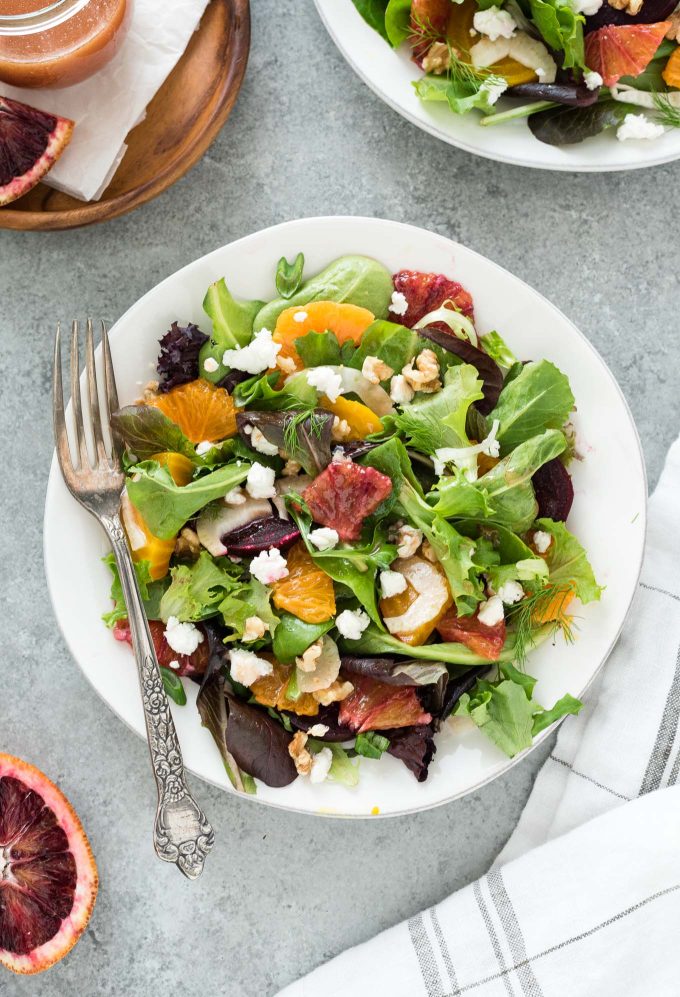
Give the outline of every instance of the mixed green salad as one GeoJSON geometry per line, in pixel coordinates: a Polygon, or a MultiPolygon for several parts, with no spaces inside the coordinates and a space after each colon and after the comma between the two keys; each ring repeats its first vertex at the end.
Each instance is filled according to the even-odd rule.
{"type": "Polygon", "coordinates": [[[413,60],[424,73],[413,85],[420,100],[446,103],[454,114],[481,111],[480,124],[488,126],[526,118],[532,134],[542,142],[559,146],[576,143],[610,129],[620,141],[656,139],[680,124],[680,8],[677,0],[352,0],[360,15],[394,48],[408,42],[413,60]],[[499,97],[514,98],[498,107],[499,97]]]}
{"type": "MultiPolygon", "coordinates": [[[[199,683],[197,703],[202,722],[212,733],[234,787],[254,792],[256,778],[276,788],[301,777],[316,783],[329,779],[353,786],[359,778],[359,760],[395,756],[422,782],[434,754],[436,733],[451,715],[467,718],[510,757],[528,747],[537,733],[581,705],[570,694],[548,706],[537,702],[525,661],[533,648],[559,634],[572,640],[571,599],[598,600],[601,592],[580,542],[565,525],[574,497],[568,466],[576,453],[570,419],[575,401],[567,378],[552,362],[517,358],[498,332],[477,333],[472,298],[461,284],[442,274],[405,270],[392,274],[373,258],[346,255],[308,278],[302,253],[291,263],[281,258],[275,272],[276,296],[268,302],[236,300],[223,279],[210,286],[203,303],[212,331],[176,322],[161,339],[157,381],[148,384],[143,399],[114,413],[114,430],[124,444],[127,481],[121,512],[167,690],[178,705],[187,703],[183,677],[199,683]]],[[[104,618],[118,640],[131,641],[119,579],[111,558],[113,607],[104,618]]]]}

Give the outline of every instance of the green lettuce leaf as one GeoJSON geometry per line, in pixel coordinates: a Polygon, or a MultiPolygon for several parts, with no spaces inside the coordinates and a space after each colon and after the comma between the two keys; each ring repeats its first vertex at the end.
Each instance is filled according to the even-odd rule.
{"type": "Polygon", "coordinates": [[[327,365],[350,365],[356,348],[353,340],[348,340],[340,345],[336,335],[331,331],[327,330],[319,332],[313,331],[295,340],[295,347],[306,369],[327,365]]]}
{"type": "Polygon", "coordinates": [[[485,334],[481,339],[481,345],[484,351],[502,368],[509,369],[519,362],[518,360],[499,333],[494,331],[485,334]]]}
{"type": "Polygon", "coordinates": [[[163,452],[177,452],[195,462],[200,463],[193,444],[176,424],[169,419],[160,409],[149,405],[131,405],[122,408],[111,415],[112,430],[141,462],[163,452]]]}
{"type": "MultiPolygon", "coordinates": [[[[147,619],[154,620],[160,619],[160,602],[167,583],[166,579],[153,581],[150,574],[150,565],[148,561],[134,562],[135,572],[147,619]]],[[[107,627],[113,627],[116,622],[128,616],[119,574],[113,553],[109,553],[102,560],[109,567],[113,576],[110,597],[114,604],[114,608],[101,616],[107,627]]]]}
{"type": "Polygon", "coordinates": [[[470,444],[465,429],[467,413],[471,404],[483,397],[482,383],[475,368],[469,364],[459,364],[449,368],[446,373],[444,386],[441,391],[428,395],[406,407],[394,420],[396,426],[407,438],[409,445],[428,455],[443,447],[461,447],[470,444]]]}
{"type": "Polygon", "coordinates": [[[547,429],[559,429],[564,425],[574,405],[574,397],[571,391],[568,379],[560,370],[547,360],[539,360],[525,365],[517,377],[504,387],[495,408],[488,417],[489,426],[496,419],[501,423],[497,435],[501,445],[501,454],[505,455],[514,448],[547,429]]]}
{"type": "Polygon", "coordinates": [[[457,114],[464,114],[474,109],[489,113],[493,111],[497,98],[497,86],[504,85],[504,80],[500,77],[489,75],[480,78],[470,74],[465,76],[461,75],[424,76],[412,84],[417,95],[422,101],[447,102],[450,109],[457,114]]]}
{"type": "MultiPolygon", "coordinates": [[[[364,632],[358,640],[345,640],[340,641],[343,652],[350,654],[377,655],[401,655],[408,658],[444,662],[451,667],[458,666],[462,670],[478,665],[491,665],[488,659],[476,654],[464,645],[453,642],[434,643],[415,646],[405,644],[397,638],[371,624],[364,632]]],[[[515,634],[509,633],[499,658],[499,662],[512,662],[515,657],[515,634]]],[[[532,635],[532,646],[537,647],[554,632],[554,625],[546,624],[532,635]]],[[[453,668],[454,673],[458,670],[453,668]]]]}
{"type": "Polygon", "coordinates": [[[176,485],[167,469],[155,461],[147,461],[134,466],[134,476],[127,481],[127,491],[130,501],[138,509],[150,531],[161,539],[170,539],[176,535],[184,524],[208,503],[223,496],[246,478],[251,465],[244,463],[227,465],[209,473],[185,486],[176,485]]]}
{"type": "Polygon", "coordinates": [[[404,326],[385,320],[376,320],[363,333],[360,344],[349,363],[354,368],[361,369],[367,356],[374,356],[383,361],[397,374],[413,358],[422,345],[422,341],[414,331],[404,326]]]}
{"type": "Polygon", "coordinates": [[[267,626],[267,631],[264,639],[270,640],[278,628],[279,618],[272,609],[270,601],[272,590],[258,581],[255,577],[246,584],[240,586],[237,590],[232,589],[220,603],[218,609],[222,616],[226,626],[231,628],[233,632],[225,641],[229,640],[242,639],[247,619],[253,616],[258,616],[267,626]]]}
{"type": "Polygon", "coordinates": [[[240,408],[250,408],[260,410],[285,410],[299,408],[301,405],[308,408],[315,405],[317,398],[317,391],[306,383],[306,379],[291,378],[279,391],[276,387],[280,378],[280,372],[276,371],[270,374],[256,375],[238,384],[233,393],[234,404],[240,408]]]}
{"type": "Polygon", "coordinates": [[[564,52],[563,65],[565,69],[576,67],[584,70],[585,64],[583,26],[586,19],[581,15],[575,13],[568,0],[530,0],[531,18],[549,47],[555,50],[564,52]]]}
{"type": "Polygon", "coordinates": [[[171,581],[160,602],[160,617],[165,623],[172,616],[183,622],[203,620],[216,614],[220,603],[227,593],[239,587],[238,575],[241,571],[228,560],[222,559],[224,564],[218,564],[207,551],[201,551],[197,561],[190,565],[183,564],[173,567],[170,572],[171,581]]]}
{"type": "Polygon", "coordinates": [[[548,533],[554,538],[547,554],[547,560],[551,583],[558,585],[572,585],[578,598],[584,603],[599,600],[603,589],[597,582],[584,549],[574,535],[570,533],[564,523],[543,518],[536,521],[536,528],[548,533]]]}

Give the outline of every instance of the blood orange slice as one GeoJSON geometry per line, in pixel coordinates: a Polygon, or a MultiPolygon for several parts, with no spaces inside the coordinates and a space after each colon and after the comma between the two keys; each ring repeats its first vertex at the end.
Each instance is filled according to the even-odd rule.
{"type": "Polygon", "coordinates": [[[41,111],[28,105],[0,96],[0,206],[10,203],[33,188],[52,167],[70,141],[74,125],[73,121],[41,111]]]}
{"type": "Polygon", "coordinates": [[[98,889],[98,874],[90,846],[77,816],[66,798],[46,776],[32,766],[12,756],[0,754],[0,963],[16,973],[31,974],[43,971],[59,960],[71,949],[85,929],[93,909],[98,889]]]}
{"type": "Polygon", "coordinates": [[[651,24],[609,25],[591,33],[585,38],[585,55],[588,68],[601,74],[605,86],[614,86],[622,76],[637,77],[646,69],[664,38],[670,22],[665,21],[651,24]]]}

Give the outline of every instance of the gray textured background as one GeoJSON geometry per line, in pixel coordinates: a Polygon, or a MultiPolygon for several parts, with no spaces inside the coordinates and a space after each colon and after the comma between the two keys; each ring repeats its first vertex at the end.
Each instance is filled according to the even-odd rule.
{"type": "Polygon", "coordinates": [[[297,216],[339,213],[377,215],[421,225],[459,240],[505,266],[551,299],[590,337],[616,374],[635,415],[653,487],[668,446],[680,428],[678,293],[680,266],[680,164],[626,174],[572,176],[531,171],[475,159],[422,134],[387,108],[353,75],[326,35],[309,0],[253,0],[253,45],[247,77],[235,111],[213,147],[193,171],[155,202],[105,226],[58,234],[0,233],[0,435],[4,449],[0,481],[0,590],[4,604],[0,659],[0,748],[35,762],[63,787],[82,817],[98,860],[102,887],[89,931],[67,959],[40,979],[0,978],[2,995],[137,995],[152,994],[267,996],[321,961],[441,898],[484,872],[510,833],[549,744],[490,786],[460,802],[418,816],[379,822],[344,823],[286,815],[239,801],[201,783],[196,788],[220,835],[204,877],[194,885],[154,859],[150,839],[153,799],[146,747],[104,707],[73,663],[56,628],[45,587],[41,549],[43,502],[52,446],[49,410],[50,351],[54,322],[89,313],[113,320],[151,286],[191,259],[252,231],[297,216]]]}

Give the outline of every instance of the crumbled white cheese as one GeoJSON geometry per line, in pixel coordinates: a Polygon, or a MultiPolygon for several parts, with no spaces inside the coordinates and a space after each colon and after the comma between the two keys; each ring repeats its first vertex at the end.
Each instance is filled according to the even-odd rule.
{"type": "Polygon", "coordinates": [[[295,313],[293,317],[294,321],[298,323],[302,323],[306,321],[308,317],[308,312],[302,310],[295,313]]]}
{"type": "Polygon", "coordinates": [[[246,478],[246,489],[252,498],[270,498],[276,496],[275,479],[275,473],[274,469],[266,467],[258,462],[254,462],[251,467],[246,478]]]}
{"type": "Polygon", "coordinates": [[[552,542],[552,536],[548,532],[539,530],[534,532],[533,537],[533,543],[536,550],[541,554],[543,554],[547,552],[552,542]]]}
{"type": "Polygon", "coordinates": [[[306,371],[306,378],[309,385],[326,395],[331,402],[335,402],[342,393],[342,376],[327,366],[321,366],[306,371]]]}
{"type": "Polygon", "coordinates": [[[389,598],[405,591],[408,583],[405,577],[401,572],[389,570],[385,570],[380,573],[379,579],[380,581],[381,594],[383,598],[389,598]]]}
{"type": "Polygon", "coordinates": [[[168,667],[173,670],[179,670],[181,666],[180,665],[179,661],[175,660],[173,660],[168,663],[168,667]]]}
{"type": "Polygon", "coordinates": [[[370,620],[367,614],[362,610],[345,610],[336,617],[336,626],[340,634],[347,639],[356,640],[360,638],[365,629],[369,626],[370,620]]]}
{"type": "Polygon", "coordinates": [[[245,642],[250,642],[262,638],[269,628],[269,624],[267,623],[258,616],[251,616],[246,619],[242,640],[245,642]]]}
{"type": "Polygon", "coordinates": [[[351,462],[351,457],[347,456],[343,448],[339,446],[333,449],[332,456],[332,463],[347,462],[351,462]]]}
{"type": "Polygon", "coordinates": [[[400,316],[405,315],[408,310],[408,302],[406,296],[401,292],[395,290],[392,294],[391,298],[390,311],[394,314],[400,316]]]}
{"type": "Polygon", "coordinates": [[[318,723],[311,726],[307,732],[309,736],[313,737],[317,737],[321,738],[328,732],[330,728],[326,724],[318,723]]]}
{"type": "Polygon", "coordinates": [[[483,624],[491,627],[496,625],[504,619],[504,611],[502,599],[497,595],[495,595],[486,601],[481,603],[478,612],[478,620],[483,624]]]}
{"type": "Polygon", "coordinates": [[[487,103],[492,106],[495,105],[499,98],[508,88],[507,82],[500,78],[491,78],[483,82],[479,91],[487,94],[487,103]]]}
{"type": "Polygon", "coordinates": [[[511,580],[504,583],[499,589],[497,594],[504,604],[508,605],[512,605],[520,601],[524,596],[524,589],[518,581],[511,580]]]}
{"type": "Polygon", "coordinates": [[[246,497],[241,486],[236,486],[226,493],[223,500],[226,505],[240,505],[246,503],[246,497]]]}
{"type": "Polygon", "coordinates": [[[286,560],[277,548],[272,548],[266,551],[261,551],[257,556],[252,559],[250,566],[250,573],[259,581],[265,585],[270,585],[279,580],[288,576],[289,573],[286,560]]]}
{"type": "Polygon", "coordinates": [[[258,374],[276,365],[276,358],[281,348],[281,344],[273,342],[272,333],[269,329],[262,328],[245,347],[226,350],[223,356],[222,361],[225,366],[252,374],[258,374]]]}
{"type": "Polygon", "coordinates": [[[556,79],[557,65],[545,44],[538,39],[530,36],[521,30],[509,38],[500,36],[493,40],[484,36],[470,48],[470,61],[474,68],[485,68],[491,66],[507,56],[511,56],[522,65],[535,71],[542,82],[551,83],[556,79]]]}
{"type": "Polygon", "coordinates": [[[313,755],[312,765],[309,777],[310,783],[318,784],[326,780],[333,761],[333,754],[330,748],[324,746],[321,751],[313,755]]]}
{"type": "Polygon", "coordinates": [[[249,688],[256,680],[273,672],[273,667],[272,663],[258,656],[253,652],[242,649],[234,648],[229,653],[231,677],[237,682],[249,688]]]}
{"type": "Polygon", "coordinates": [[[331,528],[323,527],[310,531],[309,536],[309,541],[320,551],[328,550],[333,548],[339,543],[339,535],[337,531],[331,528]]]}
{"type": "Polygon", "coordinates": [[[164,634],[165,639],[171,649],[181,655],[192,655],[205,638],[203,634],[192,622],[180,622],[177,617],[171,616],[167,622],[164,634]]]}
{"type": "Polygon", "coordinates": [[[514,34],[517,26],[515,20],[509,12],[495,5],[485,10],[480,10],[475,13],[473,19],[473,25],[476,31],[486,36],[493,41],[500,37],[511,38],[514,34]]]}
{"type": "Polygon", "coordinates": [[[583,14],[586,16],[592,16],[598,12],[604,3],[604,0],[571,0],[571,6],[574,13],[583,14]]]}
{"type": "Polygon", "coordinates": [[[213,373],[217,371],[219,367],[219,363],[212,357],[208,357],[204,362],[203,366],[205,371],[209,373],[213,373]]]}
{"type": "Polygon", "coordinates": [[[616,134],[619,141],[632,140],[652,140],[657,138],[664,134],[665,129],[662,125],[654,123],[644,114],[636,114],[628,113],[619,127],[616,134]]]}
{"type": "Polygon", "coordinates": [[[203,456],[209,452],[216,445],[210,441],[203,441],[198,443],[195,448],[197,455],[203,456]]]}
{"type": "Polygon", "coordinates": [[[414,395],[414,390],[408,383],[403,374],[399,374],[392,377],[390,383],[390,397],[393,402],[403,405],[410,402],[414,395]]]}
{"type": "Polygon", "coordinates": [[[603,78],[599,72],[591,70],[587,70],[584,74],[583,79],[586,86],[589,90],[594,90],[603,85],[603,78]]]}
{"type": "Polygon", "coordinates": [[[250,445],[258,452],[268,456],[278,456],[278,447],[274,444],[269,442],[258,427],[253,427],[250,436],[250,445]]]}

